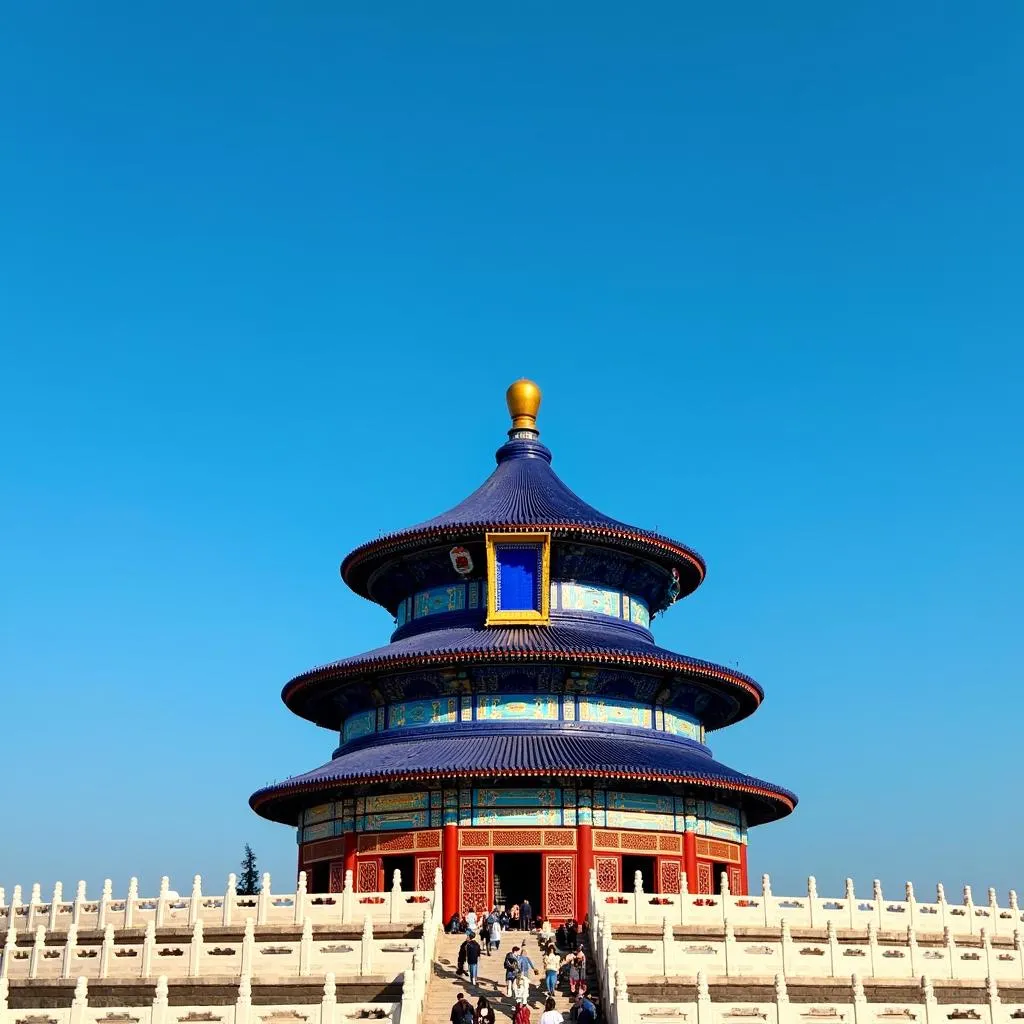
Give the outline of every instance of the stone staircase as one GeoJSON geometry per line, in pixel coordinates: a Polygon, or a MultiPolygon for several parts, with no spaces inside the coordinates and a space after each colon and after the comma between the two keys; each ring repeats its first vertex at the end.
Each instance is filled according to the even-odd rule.
{"type": "MultiPolygon", "coordinates": [[[[464,940],[464,935],[442,935],[438,941],[431,973],[427,986],[423,1024],[444,1024],[449,1020],[450,1012],[459,991],[463,991],[474,1006],[482,995],[494,1008],[497,1021],[511,1021],[514,1007],[510,999],[506,998],[503,963],[505,954],[515,945],[525,944],[528,955],[537,966],[539,975],[531,978],[531,1019],[536,1022],[543,1009],[544,997],[543,973],[540,966],[540,951],[536,935],[509,931],[503,935],[500,949],[489,957],[485,954],[481,956],[478,985],[470,987],[467,977],[457,977],[458,950],[464,940]]],[[[560,976],[556,998],[558,1008],[567,1019],[571,1004],[566,979],[560,976]]],[[[593,994],[598,988],[592,960],[588,956],[588,983],[593,994]]]]}

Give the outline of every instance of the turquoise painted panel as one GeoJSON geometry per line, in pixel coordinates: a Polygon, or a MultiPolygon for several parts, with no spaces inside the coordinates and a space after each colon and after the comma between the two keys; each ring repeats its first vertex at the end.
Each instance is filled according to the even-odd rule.
{"type": "Polygon", "coordinates": [[[587,697],[580,697],[579,702],[579,720],[611,724],[651,728],[652,710],[650,706],[640,705],[626,701],[587,697]]]}
{"type": "Polygon", "coordinates": [[[429,827],[429,812],[425,810],[382,814],[367,814],[365,818],[365,831],[382,831],[415,829],[429,827]]]}
{"type": "Polygon", "coordinates": [[[558,788],[480,788],[473,791],[473,805],[479,808],[502,807],[534,807],[541,808],[560,807],[563,796],[558,788]]]}
{"type": "Polygon", "coordinates": [[[630,604],[630,621],[635,624],[649,629],[650,621],[650,616],[648,608],[643,602],[636,598],[632,598],[630,604]]]}
{"type": "Polygon", "coordinates": [[[741,825],[741,813],[739,809],[730,806],[708,801],[705,806],[705,812],[708,819],[732,824],[738,827],[741,825]]]}
{"type": "Polygon", "coordinates": [[[562,825],[562,812],[560,808],[536,809],[509,807],[489,807],[485,808],[475,808],[473,812],[473,825],[562,825]]]}
{"type": "Polygon", "coordinates": [[[464,610],[466,606],[466,583],[435,587],[418,593],[414,597],[414,617],[418,619],[434,614],[464,610]]]}
{"type": "Polygon", "coordinates": [[[621,617],[621,595],[619,591],[570,582],[561,582],[561,602],[560,607],[564,610],[580,611],[617,618],[621,617]]]}
{"type": "Polygon", "coordinates": [[[370,796],[365,797],[365,808],[367,813],[378,813],[426,809],[429,805],[429,795],[425,792],[419,793],[399,793],[370,796]]]}
{"type": "Polygon", "coordinates": [[[390,705],[388,719],[388,729],[424,727],[441,724],[449,724],[457,722],[457,697],[399,703],[390,705]]]}
{"type": "Polygon", "coordinates": [[[609,809],[606,813],[606,827],[625,828],[641,830],[674,831],[674,816],[670,814],[656,814],[639,812],[619,811],[609,809]]]}
{"type": "Polygon", "coordinates": [[[710,837],[727,840],[734,842],[740,842],[742,838],[742,832],[739,827],[716,821],[708,821],[706,834],[710,837]]]}
{"type": "Polygon", "coordinates": [[[610,790],[607,795],[607,805],[609,809],[631,811],[638,811],[665,814],[672,814],[674,810],[674,803],[671,795],[624,793],[610,790]]]}
{"type": "Polygon", "coordinates": [[[477,697],[477,720],[557,720],[559,716],[559,700],[557,696],[544,694],[528,695],[486,695],[477,697]]]}
{"type": "Polygon", "coordinates": [[[345,720],[343,730],[343,745],[356,739],[375,733],[377,716],[375,708],[354,714],[345,720]]]}
{"type": "Polygon", "coordinates": [[[334,837],[335,826],[333,821],[329,821],[305,827],[302,831],[302,843],[323,839],[334,837]]]}
{"type": "Polygon", "coordinates": [[[697,721],[682,713],[665,709],[663,714],[664,724],[664,731],[674,735],[678,735],[700,741],[700,726],[697,721]]]}

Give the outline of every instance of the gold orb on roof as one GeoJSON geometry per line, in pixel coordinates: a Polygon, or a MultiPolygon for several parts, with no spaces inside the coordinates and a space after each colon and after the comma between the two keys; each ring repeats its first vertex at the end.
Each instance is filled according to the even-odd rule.
{"type": "Polygon", "coordinates": [[[510,385],[506,393],[506,400],[509,412],[512,418],[512,430],[522,429],[535,430],[537,417],[542,395],[539,386],[534,382],[525,378],[521,378],[510,385]]]}

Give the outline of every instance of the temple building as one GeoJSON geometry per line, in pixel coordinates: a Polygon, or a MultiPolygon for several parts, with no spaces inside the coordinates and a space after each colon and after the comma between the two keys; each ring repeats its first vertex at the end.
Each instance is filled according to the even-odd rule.
{"type": "Polygon", "coordinates": [[[795,795],[714,760],[707,735],[753,714],[764,696],[756,681],[737,671],[660,648],[651,631],[652,620],[699,587],[706,572],[701,556],[676,540],[611,519],[576,496],[556,475],[536,425],[541,393],[531,381],[519,380],[506,393],[512,424],[491,474],[477,490],[441,516],[363,544],[344,558],[340,575],[352,591],[386,608],[396,625],[387,645],[300,674],[283,688],[288,710],[338,734],[338,745],[327,764],[254,793],[249,802],[260,815],[296,828],[300,863],[312,892],[341,891],[347,870],[360,893],[388,889],[396,868],[408,889],[431,890],[436,867],[441,867],[444,914],[529,898],[536,914],[558,921],[586,913],[590,868],[601,891],[629,890],[638,870],[646,891],[715,893],[724,874],[733,893],[747,893],[747,829],[791,813],[795,795]]]}

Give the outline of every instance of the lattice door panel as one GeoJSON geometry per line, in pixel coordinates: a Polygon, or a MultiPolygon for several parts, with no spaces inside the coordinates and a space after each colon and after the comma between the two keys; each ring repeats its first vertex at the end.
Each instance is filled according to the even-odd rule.
{"type": "Polygon", "coordinates": [[[544,914],[547,919],[566,920],[575,916],[575,857],[568,855],[546,855],[544,859],[544,914]]]}
{"type": "Polygon", "coordinates": [[[361,892],[377,892],[379,873],[377,860],[360,860],[357,867],[356,891],[361,892]]]}
{"type": "Polygon", "coordinates": [[[461,856],[460,861],[459,894],[459,904],[460,912],[464,913],[471,909],[479,911],[489,906],[489,885],[490,865],[488,856],[461,856]]]}
{"type": "Polygon", "coordinates": [[[341,893],[344,889],[344,881],[345,873],[344,860],[335,860],[330,863],[329,876],[329,884],[328,891],[332,893],[341,893]]]}
{"type": "Polygon", "coordinates": [[[660,859],[660,890],[662,893],[679,894],[681,889],[681,871],[680,862],[675,860],[660,859]]]}
{"type": "Polygon", "coordinates": [[[730,866],[728,869],[728,877],[730,892],[734,895],[745,895],[745,890],[741,868],[737,866],[730,866]]]}
{"type": "Polygon", "coordinates": [[[598,890],[606,892],[621,892],[620,873],[620,856],[594,856],[594,863],[598,890]]]}
{"type": "Polygon", "coordinates": [[[700,861],[697,865],[697,894],[713,894],[713,869],[711,863],[700,861]]]}
{"type": "Polygon", "coordinates": [[[435,869],[440,866],[440,858],[435,855],[417,857],[415,862],[416,870],[416,890],[421,892],[433,890],[435,869]]]}

